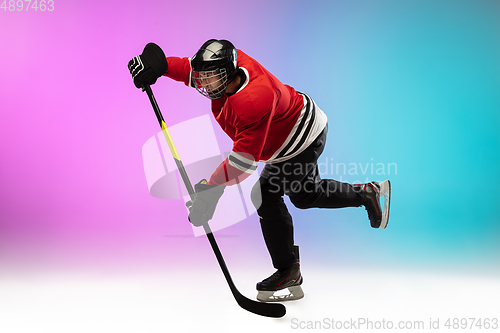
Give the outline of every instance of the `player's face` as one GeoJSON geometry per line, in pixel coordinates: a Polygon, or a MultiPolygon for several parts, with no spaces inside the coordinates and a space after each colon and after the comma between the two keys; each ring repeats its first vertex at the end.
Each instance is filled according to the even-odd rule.
{"type": "Polygon", "coordinates": [[[227,85],[227,77],[225,69],[217,69],[219,70],[205,71],[192,71],[192,78],[195,88],[202,94],[207,97],[211,99],[217,99],[222,97],[225,93],[227,85]]]}
{"type": "Polygon", "coordinates": [[[201,87],[209,91],[213,91],[218,89],[220,85],[221,81],[220,75],[214,71],[210,72],[201,72],[199,73],[199,77],[196,81],[201,87]]]}

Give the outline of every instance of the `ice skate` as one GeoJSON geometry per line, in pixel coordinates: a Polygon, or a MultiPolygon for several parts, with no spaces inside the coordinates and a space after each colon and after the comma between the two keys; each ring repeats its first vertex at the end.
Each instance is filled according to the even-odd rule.
{"type": "Polygon", "coordinates": [[[388,223],[390,208],[391,187],[389,179],[380,183],[372,182],[362,185],[363,204],[368,214],[371,226],[374,228],[386,229],[388,223]],[[384,201],[383,208],[380,203],[380,199],[383,195],[384,201]]]}
{"type": "Polygon", "coordinates": [[[278,270],[272,275],[261,282],[257,283],[257,288],[258,292],[257,299],[262,302],[276,302],[294,300],[300,299],[304,297],[304,294],[301,287],[303,280],[300,270],[300,264],[297,262],[285,269],[278,270]],[[288,288],[288,293],[280,293],[280,291],[288,288]]]}

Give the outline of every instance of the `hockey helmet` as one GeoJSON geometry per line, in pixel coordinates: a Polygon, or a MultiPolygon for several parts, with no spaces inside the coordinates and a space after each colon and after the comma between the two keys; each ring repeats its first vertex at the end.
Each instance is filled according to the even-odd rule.
{"type": "Polygon", "coordinates": [[[191,60],[192,76],[192,85],[203,95],[211,99],[220,99],[225,93],[226,88],[237,72],[237,53],[236,49],[232,43],[226,40],[221,40],[211,39],[204,43],[191,60]]]}

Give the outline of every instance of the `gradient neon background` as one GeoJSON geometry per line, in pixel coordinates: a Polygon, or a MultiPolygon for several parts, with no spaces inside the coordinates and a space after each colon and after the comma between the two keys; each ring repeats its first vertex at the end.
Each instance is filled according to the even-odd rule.
{"type": "MultiPolygon", "coordinates": [[[[168,268],[180,272],[196,267],[219,271],[206,239],[192,237],[182,201],[157,200],[148,194],[141,157],[141,146],[159,129],[147,97],[133,86],[126,65],[150,40],[160,45],[167,55],[192,56],[200,45],[209,38],[226,38],[264,65],[283,82],[309,94],[329,117],[329,140],[322,158],[332,164],[341,163],[397,165],[397,174],[326,174],[350,182],[391,178],[394,193],[388,230],[371,230],[364,209],[298,211],[291,207],[304,266],[396,269],[430,274],[437,271],[499,277],[500,267],[499,173],[500,117],[500,2],[482,1],[158,1],[131,2],[115,1],[55,1],[54,12],[12,12],[0,10],[1,75],[0,86],[0,270],[33,274],[51,270],[123,272],[152,271],[168,268]]],[[[271,268],[256,216],[215,234],[231,268],[238,269],[271,268]]],[[[169,126],[210,112],[208,100],[183,84],[164,78],[152,87],[169,126]]],[[[231,145],[219,130],[220,147],[231,145]]]]}

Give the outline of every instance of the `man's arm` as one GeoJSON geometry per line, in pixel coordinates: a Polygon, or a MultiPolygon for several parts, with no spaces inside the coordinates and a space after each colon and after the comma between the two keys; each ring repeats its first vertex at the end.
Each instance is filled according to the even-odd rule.
{"type": "Polygon", "coordinates": [[[241,117],[237,131],[232,151],[224,161],[219,166],[212,175],[208,184],[217,185],[224,185],[229,186],[239,183],[251,175],[255,171],[267,138],[269,130],[274,114],[274,99],[271,93],[266,97],[264,93],[256,103],[247,103],[247,114],[251,115],[251,119],[241,117]]]}
{"type": "Polygon", "coordinates": [[[176,81],[184,82],[185,85],[190,86],[191,76],[191,70],[190,59],[186,57],[182,58],[176,57],[167,57],[168,69],[163,75],[168,77],[176,81]]]}

